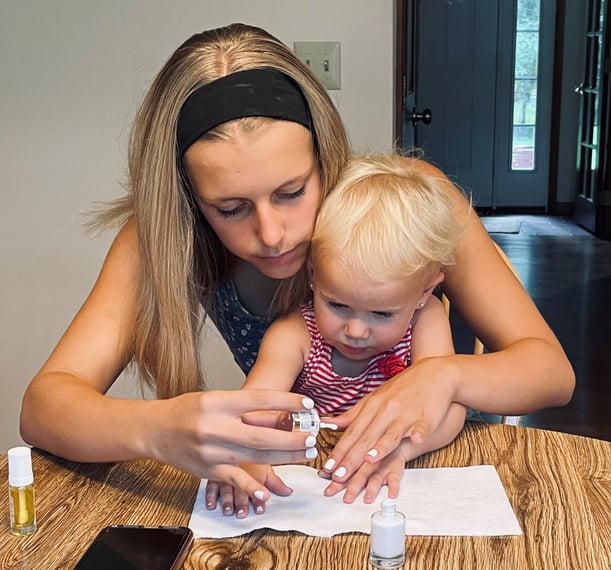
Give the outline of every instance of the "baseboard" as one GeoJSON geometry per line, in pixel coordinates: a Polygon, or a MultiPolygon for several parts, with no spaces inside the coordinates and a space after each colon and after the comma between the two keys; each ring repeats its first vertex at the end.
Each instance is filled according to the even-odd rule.
{"type": "Polygon", "coordinates": [[[563,216],[572,216],[574,212],[574,202],[559,202],[553,204],[547,209],[540,207],[499,207],[495,208],[489,207],[475,207],[476,212],[481,216],[508,215],[532,215],[543,214],[563,216]]]}
{"type": "Polygon", "coordinates": [[[556,202],[558,203],[551,204],[549,208],[549,213],[553,215],[573,216],[575,208],[574,202],[556,202]]]}
{"type": "Polygon", "coordinates": [[[510,207],[499,207],[495,208],[485,207],[475,207],[476,210],[480,217],[484,216],[507,215],[527,215],[546,214],[545,208],[510,207]]]}

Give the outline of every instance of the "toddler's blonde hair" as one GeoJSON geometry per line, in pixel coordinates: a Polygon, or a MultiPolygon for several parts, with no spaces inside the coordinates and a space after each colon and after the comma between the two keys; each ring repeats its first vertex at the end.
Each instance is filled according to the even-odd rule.
{"type": "Polygon", "coordinates": [[[338,182],[321,207],[313,235],[311,253],[314,265],[317,259],[333,259],[350,273],[357,273],[374,282],[403,279],[434,266],[449,266],[452,262],[464,230],[454,217],[451,198],[454,191],[449,181],[419,159],[392,154],[368,154],[353,157],[346,166],[338,182]]]}

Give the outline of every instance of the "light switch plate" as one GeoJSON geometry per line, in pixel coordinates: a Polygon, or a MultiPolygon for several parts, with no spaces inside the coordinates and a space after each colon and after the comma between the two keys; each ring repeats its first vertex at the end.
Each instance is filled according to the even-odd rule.
{"type": "Polygon", "coordinates": [[[340,42],[294,42],[293,46],[296,54],[317,76],[327,90],[337,90],[341,89],[341,63],[340,42]]]}

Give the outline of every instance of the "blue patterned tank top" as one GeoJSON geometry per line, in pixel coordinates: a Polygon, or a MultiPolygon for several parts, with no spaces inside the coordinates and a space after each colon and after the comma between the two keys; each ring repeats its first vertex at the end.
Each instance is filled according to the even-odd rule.
{"type": "Polygon", "coordinates": [[[215,296],[216,307],[210,312],[210,316],[232,353],[237,364],[245,374],[249,372],[255,362],[263,335],[271,323],[269,318],[252,314],[243,306],[238,297],[233,281],[226,281],[219,284],[215,296]]]}

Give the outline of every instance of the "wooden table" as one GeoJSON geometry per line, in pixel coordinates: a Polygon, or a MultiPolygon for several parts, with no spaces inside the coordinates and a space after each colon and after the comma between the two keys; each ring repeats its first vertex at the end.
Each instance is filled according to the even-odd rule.
{"type": "MultiPolygon", "coordinates": [[[[590,570],[611,568],[611,443],[593,439],[530,428],[473,423],[466,426],[462,434],[448,447],[412,462],[412,467],[437,467],[494,464],[525,534],[515,537],[406,537],[406,568],[428,569],[511,569],[590,570]]],[[[0,568],[42,570],[73,567],[99,529],[109,524],[187,525],[198,486],[194,477],[150,460],[142,460],[118,464],[82,464],[66,461],[36,450],[33,455],[38,523],[38,532],[28,537],[15,537],[9,533],[7,499],[1,502],[0,568]]],[[[260,530],[238,538],[222,540],[197,539],[184,568],[349,570],[368,569],[369,536],[355,533],[326,538],[310,537],[295,533],[260,530]]],[[[320,434],[321,449],[329,449],[335,436],[320,434]]],[[[7,481],[6,453],[0,461],[0,479],[7,481]]]]}

